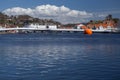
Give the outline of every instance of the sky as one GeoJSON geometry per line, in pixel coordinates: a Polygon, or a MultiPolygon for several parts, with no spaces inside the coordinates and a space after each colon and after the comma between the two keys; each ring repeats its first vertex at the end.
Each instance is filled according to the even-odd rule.
{"type": "Polygon", "coordinates": [[[120,18],[120,0],[2,0],[0,3],[0,11],[10,16],[13,15],[29,15],[33,17],[45,19],[52,19],[58,21],[62,23],[77,23],[88,22],[90,20],[95,20],[104,19],[106,16],[110,14],[114,16],[112,17],[119,18],[120,18]]]}

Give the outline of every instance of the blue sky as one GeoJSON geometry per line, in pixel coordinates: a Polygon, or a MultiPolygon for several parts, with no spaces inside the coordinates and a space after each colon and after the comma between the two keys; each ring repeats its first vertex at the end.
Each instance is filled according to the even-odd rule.
{"type": "MultiPolygon", "coordinates": [[[[120,18],[120,0],[2,0],[0,3],[0,10],[1,12],[9,8],[19,7],[27,9],[28,8],[34,9],[36,7],[41,5],[45,5],[49,4],[50,5],[54,5],[58,7],[65,6],[65,7],[70,9],[72,12],[72,10],[81,11],[86,11],[86,13],[91,13],[95,15],[96,16],[96,15],[100,15],[101,13],[101,17],[99,16],[97,17],[89,17],[85,19],[84,17],[84,20],[95,19],[95,18],[97,19],[102,18],[102,15],[104,18],[104,15],[111,14],[114,16],[112,17],[116,17],[120,18]]],[[[82,21],[81,19],[80,21],[82,21]]]]}

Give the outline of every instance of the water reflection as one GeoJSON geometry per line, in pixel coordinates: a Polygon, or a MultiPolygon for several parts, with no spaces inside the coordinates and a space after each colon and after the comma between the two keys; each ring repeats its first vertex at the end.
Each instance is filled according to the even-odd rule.
{"type": "Polygon", "coordinates": [[[0,79],[5,80],[9,79],[14,80],[20,79],[21,80],[33,80],[33,79],[37,80],[41,79],[46,80],[57,80],[55,79],[61,80],[59,79],[66,80],[82,80],[84,79],[89,80],[104,79],[111,80],[117,78],[115,77],[119,78],[120,74],[120,68],[119,70],[120,64],[120,55],[119,53],[120,49],[118,39],[114,39],[115,42],[112,41],[108,39],[104,40],[105,39],[95,38],[68,38],[65,37],[61,38],[61,37],[56,39],[56,38],[53,39],[49,37],[49,39],[44,38],[37,38],[40,39],[36,41],[36,38],[31,40],[28,39],[24,37],[23,40],[16,40],[12,39],[11,42],[6,41],[2,41],[7,43],[4,44],[0,43],[0,53],[0,79]]]}

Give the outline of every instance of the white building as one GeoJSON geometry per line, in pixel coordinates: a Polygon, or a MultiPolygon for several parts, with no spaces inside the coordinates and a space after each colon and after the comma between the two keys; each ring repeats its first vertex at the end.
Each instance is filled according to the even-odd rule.
{"type": "Polygon", "coordinates": [[[82,24],[78,24],[77,27],[77,29],[81,29],[82,26],[86,26],[82,24]]]}
{"type": "Polygon", "coordinates": [[[57,29],[57,26],[55,25],[45,25],[33,24],[29,24],[31,25],[26,25],[25,27],[29,28],[33,28],[42,29],[46,29],[44,30],[49,29],[57,29]]]}

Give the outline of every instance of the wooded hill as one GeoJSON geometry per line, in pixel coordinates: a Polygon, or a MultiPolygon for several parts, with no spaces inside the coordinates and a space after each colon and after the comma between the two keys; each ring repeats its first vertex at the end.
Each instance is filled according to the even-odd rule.
{"type": "Polygon", "coordinates": [[[8,26],[6,27],[17,27],[15,26],[21,27],[28,24],[33,23],[33,24],[36,23],[42,25],[46,25],[44,24],[49,25],[61,25],[61,23],[57,21],[55,21],[52,19],[44,19],[34,18],[28,15],[24,15],[12,16],[8,16],[0,12],[0,26],[4,27],[8,26]]]}

